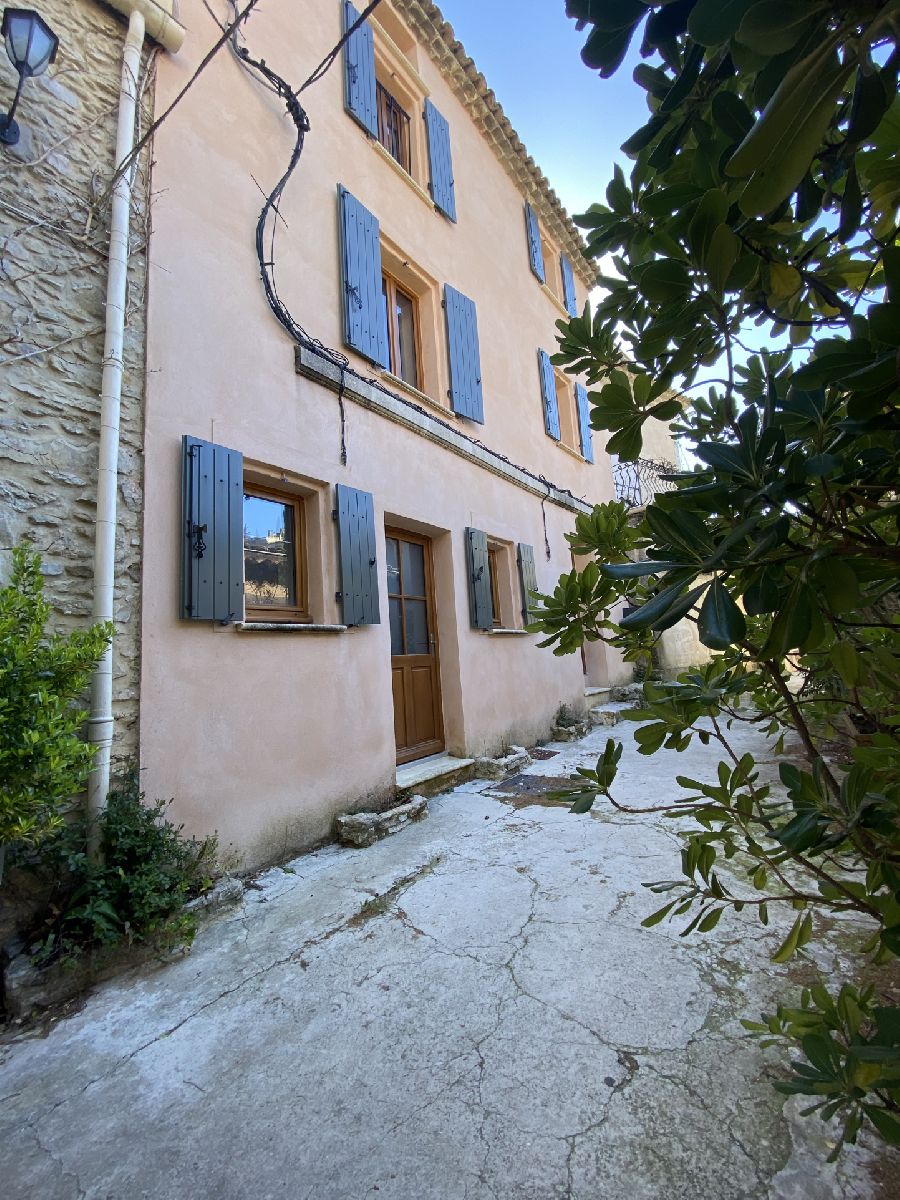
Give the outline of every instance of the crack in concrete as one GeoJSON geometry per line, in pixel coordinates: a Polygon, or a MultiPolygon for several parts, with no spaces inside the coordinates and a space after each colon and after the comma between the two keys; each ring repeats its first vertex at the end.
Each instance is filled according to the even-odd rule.
{"type": "MultiPolygon", "coordinates": [[[[770,1179],[762,1173],[756,1158],[734,1131],[727,1119],[723,1122],[721,1110],[710,1107],[704,1095],[683,1078],[669,1075],[653,1062],[649,1062],[645,1065],[649,1071],[661,1079],[690,1096],[703,1111],[715,1119],[718,1125],[723,1128],[729,1140],[747,1160],[761,1187],[766,1188],[770,1179]]],[[[732,1114],[725,1114],[727,1118],[732,1114]]],[[[753,1200],[750,1196],[746,1200],[753,1200]]]]}
{"type": "Polygon", "coordinates": [[[61,1180],[72,1179],[76,1187],[78,1200],[84,1200],[87,1194],[81,1183],[78,1175],[66,1168],[64,1164],[52,1150],[42,1142],[40,1137],[36,1130],[32,1130],[31,1135],[38,1148],[50,1161],[59,1172],[61,1180]]]}
{"type": "Polygon", "coordinates": [[[84,1084],[78,1091],[57,1101],[44,1111],[40,1119],[44,1120],[66,1104],[81,1097],[93,1087],[113,1077],[129,1062],[158,1042],[173,1035],[201,1014],[274,970],[300,959],[306,951],[325,944],[343,932],[357,929],[362,925],[386,913],[395,899],[415,884],[418,880],[431,872],[440,860],[440,856],[436,856],[414,871],[400,878],[384,892],[368,900],[353,914],[321,933],[307,939],[298,947],[239,980],[235,985],[224,989],[173,1024],[117,1060],[111,1069],[84,1084]]]}

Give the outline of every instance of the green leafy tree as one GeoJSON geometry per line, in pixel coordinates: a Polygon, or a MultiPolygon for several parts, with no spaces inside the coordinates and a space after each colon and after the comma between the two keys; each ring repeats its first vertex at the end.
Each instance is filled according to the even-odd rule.
{"type": "Polygon", "coordinates": [[[61,824],[61,808],[85,785],[94,750],[79,735],[87,714],[77,704],[113,633],[112,626],[98,625],[64,634],[47,635],[44,630],[52,609],[44,598],[39,555],[20,547],[13,551],[10,584],[0,590],[0,847],[13,842],[35,845],[61,824]]]}
{"type": "MultiPolygon", "coordinates": [[[[639,458],[648,419],[670,422],[696,466],[677,474],[631,527],[621,504],[604,505],[579,521],[571,544],[591,565],[563,577],[535,623],[557,654],[573,652],[587,639],[602,639],[640,663],[661,633],[682,619],[694,620],[713,660],[671,684],[647,684],[636,737],[640,753],[685,749],[696,737],[723,752],[714,781],[677,777],[687,795],[670,812],[688,821],[679,879],[651,884],[667,901],[645,924],[682,917],[686,932],[710,932],[728,910],[754,912],[765,925],[773,908],[795,910],[794,924],[773,957],[778,964],[801,952],[833,913],[857,914],[868,928],[862,949],[884,964],[900,952],[900,786],[898,592],[900,333],[898,0],[669,0],[568,0],[566,12],[588,30],[582,58],[605,78],[616,72],[635,37],[644,59],[633,75],[646,93],[650,119],[622,147],[634,164],[629,178],[617,166],[604,199],[581,217],[590,256],[604,263],[604,299],[560,327],[558,366],[589,377],[592,427],[609,432],[608,449],[627,461],[639,458]],[[748,720],[801,754],[781,766],[781,788],[763,782],[752,755],[737,753],[730,730],[748,720]],[[841,739],[844,755],[827,761],[820,748],[824,737],[841,739]],[[635,611],[615,619],[625,598],[635,611]]],[[[900,1145],[900,1022],[897,1009],[848,983],[834,999],[822,985],[748,1029],[801,1050],[785,1089],[814,1097],[809,1110],[842,1120],[842,1138],[852,1141],[864,1121],[900,1145]]],[[[612,793],[621,747],[611,742],[572,803],[584,812],[601,796],[624,808],[612,793]]]]}

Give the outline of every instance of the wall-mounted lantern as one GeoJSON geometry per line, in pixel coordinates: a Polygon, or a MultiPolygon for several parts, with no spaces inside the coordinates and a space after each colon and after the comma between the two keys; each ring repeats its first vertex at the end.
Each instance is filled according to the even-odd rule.
{"type": "Polygon", "coordinates": [[[4,39],[7,54],[20,79],[8,114],[0,116],[0,142],[10,146],[18,143],[20,131],[14,116],[26,78],[41,75],[55,59],[60,40],[36,11],[27,9],[6,8],[3,14],[1,32],[4,39]]]}

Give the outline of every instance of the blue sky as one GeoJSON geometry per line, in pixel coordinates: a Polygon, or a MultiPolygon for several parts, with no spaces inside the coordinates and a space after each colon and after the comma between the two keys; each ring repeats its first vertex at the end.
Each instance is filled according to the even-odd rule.
{"type": "Polygon", "coordinates": [[[442,13],[495,92],[516,131],[571,213],[583,211],[590,203],[602,199],[616,157],[630,169],[618,146],[648,118],[643,91],[631,79],[632,66],[640,59],[634,49],[615,77],[605,81],[582,64],[579,54],[585,37],[565,15],[564,0],[438,0],[442,13]]]}

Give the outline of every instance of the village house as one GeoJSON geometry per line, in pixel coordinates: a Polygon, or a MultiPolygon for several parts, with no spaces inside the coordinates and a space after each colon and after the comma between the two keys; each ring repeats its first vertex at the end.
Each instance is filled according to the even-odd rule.
{"type": "Polygon", "coordinates": [[[345,0],[305,6],[268,2],[242,26],[243,59],[227,46],[190,82],[232,8],[195,0],[146,0],[42,0],[41,11],[61,39],[58,65],[34,84],[21,115],[29,133],[8,155],[0,201],[15,228],[4,252],[15,270],[0,282],[14,335],[4,349],[3,546],[26,537],[43,553],[49,595],[63,620],[99,615],[96,455],[111,354],[96,337],[116,314],[103,294],[107,209],[96,200],[111,177],[125,16],[134,64],[120,85],[136,99],[135,137],[191,83],[125,181],[131,206],[120,408],[114,574],[107,591],[117,628],[108,685],[114,726],[95,705],[91,729],[114,763],[136,755],[148,796],[174,797],[172,816],[198,836],[214,831],[241,866],[253,867],[327,836],[336,812],[384,800],[399,785],[547,737],[561,708],[582,713],[586,690],[629,678],[629,668],[597,643],[580,656],[554,657],[526,630],[532,591],[550,590],[572,561],[566,538],[578,513],[617,494],[609,459],[591,432],[586,390],[551,364],[558,320],[581,311],[595,278],[574,225],[437,7],[422,0],[384,0],[352,35],[335,65],[301,97],[310,127],[289,183],[257,231],[264,197],[287,170],[298,136],[282,100],[251,63],[263,62],[294,91],[361,13],[345,0]]]}

